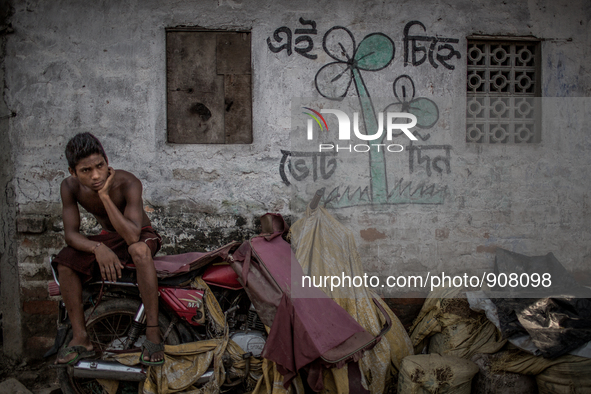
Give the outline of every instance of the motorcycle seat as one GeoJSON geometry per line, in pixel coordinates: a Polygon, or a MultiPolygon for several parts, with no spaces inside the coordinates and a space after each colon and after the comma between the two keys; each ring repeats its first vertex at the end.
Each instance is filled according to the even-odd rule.
{"type": "Polygon", "coordinates": [[[206,255],[206,252],[191,252],[187,253],[172,255],[157,256],[153,259],[158,278],[159,277],[166,277],[191,271],[191,264],[206,255]]]}
{"type": "MultiPolygon", "coordinates": [[[[183,283],[191,279],[195,276],[193,272],[212,263],[221,262],[225,262],[228,257],[242,243],[234,241],[219,248],[208,252],[191,252],[173,255],[154,256],[154,263],[159,283],[169,285],[176,282],[183,283]],[[172,277],[176,277],[180,277],[174,281],[172,277]],[[170,278],[169,281],[164,279],[170,278]]],[[[118,282],[135,283],[135,266],[132,264],[126,264],[123,277],[118,282]],[[124,274],[127,270],[131,275],[124,274]]],[[[54,276],[54,280],[48,283],[50,295],[59,295],[60,291],[56,273],[52,266],[52,271],[54,276]]]]}
{"type": "Polygon", "coordinates": [[[193,252],[173,255],[157,256],[153,258],[158,278],[164,278],[181,274],[201,268],[213,263],[221,262],[225,262],[228,257],[242,243],[234,241],[214,250],[207,252],[193,252]]]}

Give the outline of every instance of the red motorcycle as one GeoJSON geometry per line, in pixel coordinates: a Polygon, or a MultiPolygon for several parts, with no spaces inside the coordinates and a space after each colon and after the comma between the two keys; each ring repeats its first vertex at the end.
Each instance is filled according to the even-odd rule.
{"type": "MultiPolygon", "coordinates": [[[[205,290],[193,288],[189,285],[199,276],[208,285],[224,313],[230,337],[244,352],[244,358],[260,357],[267,338],[267,333],[251,301],[237,279],[237,275],[227,263],[232,257],[232,253],[241,243],[234,242],[214,251],[205,253],[196,252],[153,258],[158,273],[159,307],[159,325],[166,345],[175,345],[208,339],[215,337],[211,329],[205,305],[205,290]]],[[[83,294],[87,330],[97,354],[94,358],[81,360],[72,366],[58,368],[59,381],[64,394],[81,394],[102,393],[103,389],[97,379],[115,380],[120,381],[118,393],[137,392],[138,382],[146,379],[146,366],[127,366],[114,361],[107,361],[104,356],[110,353],[119,353],[140,347],[145,338],[145,313],[135,279],[135,270],[125,268],[123,278],[115,282],[96,281],[86,285],[83,294]]],[[[54,346],[44,357],[55,354],[59,348],[70,341],[72,333],[64,304],[59,302],[58,331],[54,346]]],[[[246,391],[246,386],[251,387],[261,377],[250,371],[247,362],[244,376],[237,376],[227,373],[223,388],[237,392],[246,391]]],[[[59,295],[59,281],[54,271],[54,281],[50,283],[50,296],[59,295]]],[[[203,384],[210,380],[213,373],[211,369],[199,378],[195,385],[203,384]]],[[[303,388],[292,385],[292,393],[303,393],[303,388]]],[[[227,357],[224,362],[227,372],[229,367],[227,357]]]]}
{"type": "MultiPolygon", "coordinates": [[[[348,363],[353,363],[353,368],[348,368],[350,392],[363,392],[357,361],[379,342],[393,324],[389,316],[378,301],[374,302],[383,315],[384,326],[376,336],[368,332],[341,307],[318,288],[303,288],[294,298],[292,283],[299,283],[303,273],[291,247],[284,239],[289,227],[280,215],[267,214],[260,218],[264,233],[243,243],[234,242],[207,253],[198,252],[158,257],[154,259],[159,281],[159,324],[165,344],[175,345],[220,338],[222,334],[232,340],[233,354],[224,354],[217,366],[203,373],[193,385],[207,384],[212,378],[221,379],[221,363],[226,372],[224,382],[216,381],[223,391],[243,392],[250,391],[261,377],[260,360],[263,356],[274,362],[283,377],[283,383],[293,393],[303,393],[311,388],[318,392],[323,389],[322,375],[325,368],[339,368],[348,363]],[[301,372],[307,375],[305,391],[303,379],[294,379],[301,372]],[[271,327],[268,337],[265,326],[271,327]]],[[[134,269],[125,269],[123,278],[115,282],[95,281],[84,287],[83,294],[87,330],[97,354],[95,358],[81,360],[72,365],[58,367],[59,380],[64,394],[91,394],[104,392],[101,380],[119,380],[118,393],[137,392],[138,383],[146,379],[146,368],[142,366],[128,366],[113,360],[109,356],[138,350],[145,339],[145,312],[137,286],[134,269]]],[[[56,353],[59,348],[71,340],[71,329],[65,306],[60,303],[56,341],[46,357],[56,353]]],[[[50,283],[50,295],[59,295],[59,283],[54,271],[54,281],[50,283]]]]}

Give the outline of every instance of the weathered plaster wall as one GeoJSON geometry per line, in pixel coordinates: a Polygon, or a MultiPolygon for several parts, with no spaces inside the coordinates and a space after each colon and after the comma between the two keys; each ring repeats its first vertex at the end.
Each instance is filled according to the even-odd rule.
{"type": "MultiPolygon", "coordinates": [[[[14,182],[14,152],[12,148],[10,135],[9,120],[12,116],[2,95],[0,102],[0,140],[3,141],[0,151],[0,205],[0,227],[1,231],[0,258],[1,299],[4,352],[7,356],[16,357],[22,353],[23,343],[21,332],[22,319],[21,312],[19,270],[17,257],[16,214],[16,209],[14,182]]],[[[5,65],[4,61],[6,37],[13,32],[8,22],[11,12],[10,1],[0,1],[0,55],[2,59],[0,63],[0,86],[4,86],[5,65]]]]}
{"type": "MultiPolygon", "coordinates": [[[[9,190],[14,190],[14,203],[3,208],[3,217],[17,219],[18,262],[23,299],[24,333],[29,348],[49,343],[55,303],[47,297],[48,257],[62,246],[59,185],[68,172],[63,152],[67,140],[77,132],[91,131],[102,140],[112,165],[135,173],[143,181],[146,210],[165,238],[165,253],[207,249],[255,233],[258,216],[267,211],[290,215],[291,189],[280,175],[281,149],[290,150],[291,100],[300,97],[319,97],[313,79],[319,69],[332,60],[322,48],[322,36],[334,26],[347,27],[358,43],[369,33],[380,32],[391,38],[396,48],[393,62],[380,72],[362,72],[371,97],[393,98],[392,82],[403,73],[413,78],[418,93],[440,98],[440,121],[431,131],[433,143],[452,145],[450,173],[408,173],[408,153],[391,160],[387,168],[391,187],[401,178],[447,187],[444,199],[438,204],[399,204],[333,209],[333,214],[354,231],[367,272],[380,275],[403,274],[440,269],[447,263],[476,272],[491,268],[496,245],[527,254],[541,254],[551,251],[572,271],[582,271],[591,261],[590,205],[588,172],[590,161],[587,125],[563,101],[547,102],[541,143],[528,146],[480,146],[465,143],[466,37],[475,34],[542,37],[542,72],[544,97],[581,97],[590,95],[591,6],[585,1],[522,1],[498,3],[486,1],[272,1],[211,0],[205,1],[28,1],[14,1],[13,34],[7,36],[4,95],[8,110],[16,113],[3,133],[2,156],[14,162],[13,176],[6,178],[9,190]],[[253,105],[254,142],[250,145],[172,145],[166,143],[165,28],[181,25],[218,29],[250,29],[252,33],[253,105]],[[404,65],[403,28],[412,19],[424,23],[428,35],[459,39],[455,47],[463,57],[448,60],[455,68],[404,65]],[[303,27],[299,19],[314,20],[318,34],[312,35],[314,60],[295,51],[295,30],[303,27]],[[292,30],[292,54],[271,52],[267,42],[282,25],[292,30]],[[551,124],[555,113],[572,120],[570,125],[551,124]],[[43,324],[30,323],[41,316],[43,324]]],[[[300,183],[286,174],[287,180],[311,197],[316,188],[310,177],[300,183]]],[[[88,217],[83,228],[97,232],[96,224],[88,217]]],[[[576,103],[588,111],[589,105],[580,101],[576,103]]],[[[347,96],[357,97],[351,88],[347,96]]]]}

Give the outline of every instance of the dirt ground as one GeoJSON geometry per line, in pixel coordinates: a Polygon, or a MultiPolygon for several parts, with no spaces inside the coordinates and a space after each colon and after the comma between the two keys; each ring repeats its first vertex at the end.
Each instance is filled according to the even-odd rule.
{"type": "MultiPolygon", "coordinates": [[[[13,360],[4,356],[2,339],[0,330],[0,383],[9,378],[13,378],[17,380],[25,386],[30,391],[34,394],[62,394],[58,383],[56,370],[48,367],[54,362],[55,356],[49,357],[48,359],[20,360],[13,360]]],[[[405,323],[408,328],[418,313],[424,299],[420,300],[420,304],[414,305],[416,300],[412,299],[410,303],[395,299],[387,299],[388,306],[393,309],[398,316],[406,317],[405,323]]],[[[6,393],[0,392],[0,394],[14,394],[12,393],[6,393]]],[[[1,316],[0,318],[0,328],[1,326],[1,316]]]]}
{"type": "Polygon", "coordinates": [[[56,371],[48,367],[53,361],[52,356],[47,360],[16,361],[5,357],[2,350],[0,348],[0,383],[9,378],[14,378],[24,385],[30,391],[34,394],[62,394],[58,384],[56,371]]]}

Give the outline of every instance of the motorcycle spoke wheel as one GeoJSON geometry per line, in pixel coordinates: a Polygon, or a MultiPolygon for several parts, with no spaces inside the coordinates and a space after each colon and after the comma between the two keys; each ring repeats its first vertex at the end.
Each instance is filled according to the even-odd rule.
{"type": "Polygon", "coordinates": [[[123,350],[124,345],[127,338],[126,334],[127,334],[133,322],[134,315],[132,314],[115,313],[115,314],[108,316],[104,316],[98,319],[88,326],[87,331],[94,348],[102,353],[103,352],[111,350],[123,350]]]}
{"type": "MultiPolygon", "coordinates": [[[[123,350],[124,345],[128,332],[131,327],[135,313],[131,308],[128,310],[122,310],[118,308],[102,314],[95,318],[89,319],[87,326],[87,332],[94,347],[97,354],[95,358],[100,359],[102,354],[111,350],[123,350]]],[[[70,377],[72,384],[77,392],[81,394],[102,394],[106,392],[101,384],[95,379],[70,377]]],[[[117,393],[125,394],[130,393],[138,394],[138,384],[131,382],[119,382],[119,386],[117,393]]]]}
{"type": "MultiPolygon", "coordinates": [[[[134,300],[126,299],[115,299],[102,302],[87,320],[87,332],[97,354],[94,358],[101,359],[104,353],[115,350],[123,350],[130,329],[135,315],[140,303],[134,300]]],[[[63,394],[102,394],[106,393],[102,385],[95,379],[74,377],[68,374],[68,369],[64,369],[57,372],[63,394]]],[[[117,394],[138,394],[138,383],[120,381],[117,394]]],[[[165,342],[169,345],[174,345],[180,343],[174,328],[165,342]]],[[[159,322],[162,333],[166,330],[169,320],[160,313],[159,322]]],[[[145,332],[143,332],[132,347],[139,347],[145,338],[145,332]]],[[[71,339],[71,332],[66,341],[67,344],[71,339]]]]}

